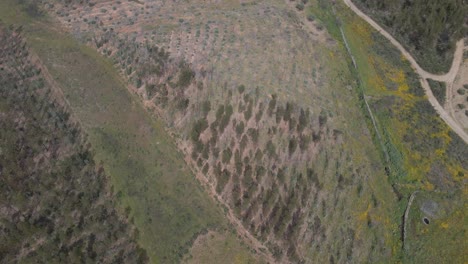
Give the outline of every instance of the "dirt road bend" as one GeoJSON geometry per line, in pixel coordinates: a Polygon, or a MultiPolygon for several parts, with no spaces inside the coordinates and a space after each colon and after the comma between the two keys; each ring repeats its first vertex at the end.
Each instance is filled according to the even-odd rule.
{"type": "Polygon", "coordinates": [[[463,39],[457,42],[454,57],[450,71],[447,73],[442,75],[438,75],[430,73],[421,68],[420,66],[407,50],[392,36],[367,15],[360,10],[349,0],[343,0],[344,3],[356,14],[367,22],[378,31],[396,47],[398,48],[403,55],[410,63],[413,68],[420,76],[421,85],[425,91],[429,101],[439,115],[449,127],[468,144],[468,135],[455,119],[441,106],[433,94],[427,81],[428,78],[438,81],[445,82],[450,86],[453,82],[459,70],[460,65],[463,59],[464,42],[463,39]]]}

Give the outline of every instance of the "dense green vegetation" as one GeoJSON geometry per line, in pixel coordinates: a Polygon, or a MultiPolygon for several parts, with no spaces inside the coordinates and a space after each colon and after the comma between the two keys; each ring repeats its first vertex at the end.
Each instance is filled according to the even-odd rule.
{"type": "Polygon", "coordinates": [[[435,81],[431,79],[428,79],[428,82],[432,91],[432,92],[438,101],[442,106],[444,106],[446,99],[446,84],[445,82],[441,82],[435,81]]]}
{"type": "Polygon", "coordinates": [[[143,263],[148,261],[147,253],[134,242],[139,233],[115,208],[116,204],[104,168],[96,163],[85,136],[77,124],[52,94],[49,84],[42,76],[40,69],[31,64],[28,50],[25,43],[19,35],[20,29],[7,30],[0,25],[0,230],[0,263],[19,263],[143,263]]]}
{"type": "Polygon", "coordinates": [[[456,41],[465,36],[467,32],[467,21],[468,6],[464,0],[434,0],[430,1],[422,0],[409,1],[403,0],[392,1],[370,0],[355,0],[354,2],[368,14],[375,19],[406,46],[419,62],[423,68],[429,71],[440,72],[447,72],[450,67],[456,41]]]}

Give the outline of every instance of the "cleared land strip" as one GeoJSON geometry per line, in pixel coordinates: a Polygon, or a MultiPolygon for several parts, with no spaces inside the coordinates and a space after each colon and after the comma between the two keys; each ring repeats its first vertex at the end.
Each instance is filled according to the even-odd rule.
{"type": "Polygon", "coordinates": [[[421,85],[425,91],[429,101],[439,115],[449,127],[468,144],[468,135],[458,123],[439,103],[433,94],[431,89],[427,81],[427,78],[448,83],[450,86],[453,81],[459,69],[463,56],[463,50],[464,48],[463,39],[457,42],[457,46],[451,68],[449,72],[443,75],[437,75],[429,73],[421,68],[414,58],[411,55],[401,44],[386,31],[373,20],[356,7],[350,0],[343,0],[344,2],[350,9],[367,22],[378,31],[396,47],[398,48],[403,55],[410,63],[413,68],[420,76],[421,85]]]}
{"type": "MultiPolygon", "coordinates": [[[[384,152],[387,164],[391,163],[390,162],[390,158],[387,150],[386,149],[379,131],[377,127],[377,122],[368,103],[366,96],[363,91],[362,93],[363,99],[365,103],[367,111],[368,111],[370,117],[375,131],[382,149],[384,152]]],[[[353,55],[352,54],[351,50],[349,47],[348,42],[345,35],[343,30],[340,26],[340,31],[348,53],[352,60],[354,68],[357,70],[358,69],[357,64],[353,55]]],[[[361,82],[360,78],[358,78],[358,81],[361,82]]]]}

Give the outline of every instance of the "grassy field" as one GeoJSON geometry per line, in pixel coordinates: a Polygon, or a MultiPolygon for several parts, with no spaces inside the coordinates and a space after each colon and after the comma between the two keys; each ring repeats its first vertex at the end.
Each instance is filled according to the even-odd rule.
{"type": "MultiPolygon", "coordinates": [[[[173,263],[181,259],[188,251],[197,235],[209,229],[215,229],[223,232],[229,228],[223,217],[221,209],[206,195],[187,167],[172,140],[165,131],[162,123],[150,117],[141,104],[127,91],[110,62],[103,58],[92,49],[79,44],[65,34],[46,17],[32,18],[22,11],[23,7],[18,5],[13,1],[1,1],[0,6],[0,17],[4,23],[22,25],[29,45],[39,56],[61,88],[73,111],[88,135],[96,159],[111,176],[113,191],[119,201],[121,210],[126,213],[139,231],[139,242],[147,250],[152,263],[173,263]]],[[[242,251],[246,247],[237,247],[242,251]]]]}
{"type": "MultiPolygon", "coordinates": [[[[410,231],[406,243],[412,250],[402,252],[402,260],[418,262],[423,259],[430,259],[429,255],[443,254],[445,260],[454,264],[463,250],[463,236],[453,235],[464,229],[460,216],[467,213],[461,201],[466,200],[467,165],[465,160],[468,156],[465,145],[439,118],[427,100],[416,76],[408,64],[395,48],[363,21],[341,5],[337,5],[336,9],[358,67],[357,75],[361,82],[362,93],[366,98],[376,119],[377,130],[381,137],[374,136],[375,140],[383,143],[382,160],[387,164],[389,179],[395,190],[402,198],[399,208],[403,207],[409,194],[417,190],[424,191],[425,195],[417,198],[420,203],[436,201],[437,212],[446,212],[438,215],[434,222],[424,227],[423,236],[410,231]],[[440,200],[440,196],[453,201],[452,206],[440,200]]],[[[409,219],[412,228],[414,223],[422,223],[420,216],[425,214],[429,218],[421,206],[413,205],[409,219]]],[[[395,212],[396,216],[402,216],[402,210],[395,212]]]]}
{"type": "Polygon", "coordinates": [[[238,264],[243,264],[258,263],[259,261],[252,257],[252,256],[249,252],[245,250],[243,245],[239,243],[235,236],[232,234],[223,234],[216,232],[211,232],[199,237],[187,256],[181,261],[188,264],[209,263],[226,263],[226,262],[238,264]]]}

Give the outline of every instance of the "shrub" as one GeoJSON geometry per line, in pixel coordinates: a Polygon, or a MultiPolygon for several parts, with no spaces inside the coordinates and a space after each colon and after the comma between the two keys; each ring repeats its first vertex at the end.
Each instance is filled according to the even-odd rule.
{"type": "Polygon", "coordinates": [[[320,127],[324,126],[327,122],[327,114],[323,109],[320,113],[319,118],[319,123],[320,127]]]}
{"type": "Polygon", "coordinates": [[[209,165],[210,164],[206,163],[203,168],[202,171],[202,173],[206,175],[208,173],[209,169],[209,165]]]}
{"type": "Polygon", "coordinates": [[[208,128],[208,123],[206,119],[204,118],[195,122],[192,128],[191,137],[192,141],[194,142],[198,142],[200,134],[208,128]]]}
{"type": "Polygon", "coordinates": [[[254,182],[252,176],[253,173],[252,168],[250,165],[247,165],[244,170],[243,180],[243,184],[246,188],[247,187],[251,186],[254,182]]]}
{"type": "Polygon", "coordinates": [[[256,175],[257,179],[258,179],[266,174],[266,169],[262,166],[256,166],[256,175]]]}
{"type": "Polygon", "coordinates": [[[242,120],[236,127],[236,133],[238,137],[240,137],[244,131],[244,123],[242,120]]]}
{"type": "Polygon", "coordinates": [[[279,123],[283,117],[284,113],[284,109],[281,105],[277,107],[276,112],[276,122],[279,123]]]}
{"type": "Polygon", "coordinates": [[[235,169],[236,167],[236,173],[238,174],[242,173],[243,164],[242,162],[241,155],[239,150],[236,150],[234,157],[235,169]]]}
{"type": "Polygon", "coordinates": [[[306,113],[303,109],[301,109],[299,117],[299,122],[297,126],[297,131],[301,133],[308,124],[309,115],[309,111],[308,109],[306,113]]]}
{"type": "Polygon", "coordinates": [[[187,98],[183,99],[185,98],[181,98],[178,100],[177,107],[178,109],[182,111],[186,110],[188,108],[189,104],[189,99],[187,98]]]}
{"type": "Polygon", "coordinates": [[[289,102],[287,102],[286,105],[283,116],[283,120],[287,122],[290,121],[292,112],[294,108],[293,104],[289,102]]]}
{"type": "Polygon", "coordinates": [[[133,69],[131,68],[133,67],[129,67],[126,69],[126,73],[127,75],[131,75],[133,69]]]}
{"type": "Polygon", "coordinates": [[[225,109],[224,110],[224,105],[220,105],[218,108],[217,112],[216,113],[216,119],[217,121],[220,120],[224,113],[225,109]]]}
{"type": "Polygon", "coordinates": [[[182,67],[177,84],[177,86],[181,87],[182,88],[186,88],[192,81],[195,75],[193,71],[185,64],[183,64],[182,67]]]}
{"type": "Polygon", "coordinates": [[[210,101],[206,100],[202,103],[202,111],[204,116],[206,117],[207,115],[211,109],[211,105],[210,101]]]}
{"type": "Polygon", "coordinates": [[[207,143],[209,144],[205,144],[204,143],[202,152],[202,156],[206,161],[209,157],[210,145],[210,142],[207,143]]]}
{"type": "Polygon", "coordinates": [[[245,90],[245,86],[244,85],[240,85],[239,87],[238,85],[238,90],[239,94],[242,94],[245,90]]]}
{"type": "Polygon", "coordinates": [[[43,15],[43,13],[39,8],[36,2],[35,1],[31,1],[33,2],[28,3],[26,7],[24,9],[29,16],[34,17],[38,17],[43,15]]]}
{"type": "Polygon", "coordinates": [[[297,142],[296,138],[293,138],[289,140],[288,151],[289,149],[289,155],[292,155],[295,151],[297,147],[297,142]]]}
{"type": "Polygon", "coordinates": [[[266,148],[266,152],[267,150],[268,155],[270,158],[276,155],[276,148],[274,144],[270,139],[267,143],[266,148]]]}
{"type": "Polygon", "coordinates": [[[274,109],[275,111],[277,100],[277,95],[275,94],[272,95],[272,100],[270,100],[268,108],[268,115],[271,117],[273,113],[274,109]]]}
{"type": "Polygon", "coordinates": [[[283,169],[278,169],[277,176],[277,180],[278,178],[279,183],[285,183],[285,179],[286,175],[285,174],[285,170],[283,169]]]}
{"type": "Polygon", "coordinates": [[[142,82],[140,78],[137,79],[135,84],[137,88],[140,88],[142,86],[142,82]]]}
{"type": "Polygon", "coordinates": [[[229,171],[225,170],[224,170],[221,172],[216,174],[217,178],[216,192],[221,193],[224,189],[224,188],[229,180],[230,179],[230,175],[229,171]]]}
{"type": "Polygon", "coordinates": [[[222,156],[222,162],[225,164],[229,163],[231,159],[232,155],[232,152],[230,148],[229,147],[223,151],[222,156]]]}
{"type": "Polygon", "coordinates": [[[240,143],[240,149],[243,153],[243,151],[247,145],[249,140],[248,141],[248,137],[245,135],[243,135],[243,136],[240,143]]]}
{"type": "Polygon", "coordinates": [[[255,144],[258,143],[259,135],[258,129],[250,128],[249,128],[247,132],[251,139],[255,144]]]}
{"type": "Polygon", "coordinates": [[[260,103],[258,112],[256,113],[255,117],[255,121],[258,123],[261,119],[263,115],[263,107],[262,103],[260,103]]]}
{"type": "Polygon", "coordinates": [[[249,121],[252,115],[252,111],[253,105],[252,107],[252,102],[249,102],[247,109],[244,113],[244,117],[246,121],[249,121]]]}
{"type": "Polygon", "coordinates": [[[428,78],[428,82],[433,93],[436,98],[441,105],[444,105],[446,100],[446,86],[445,82],[440,82],[429,79],[428,78]]]}
{"type": "Polygon", "coordinates": [[[231,116],[233,112],[233,107],[231,105],[227,105],[225,109],[224,115],[223,116],[221,120],[219,125],[220,127],[220,132],[223,132],[227,125],[229,124],[231,116]]]}
{"type": "Polygon", "coordinates": [[[146,87],[146,95],[149,97],[147,98],[152,98],[156,92],[156,85],[152,84],[147,84],[146,87]]]}
{"type": "Polygon", "coordinates": [[[263,157],[263,152],[259,149],[258,148],[255,154],[255,161],[257,162],[261,162],[261,161],[263,157]]]}
{"type": "Polygon", "coordinates": [[[319,188],[320,184],[317,173],[313,170],[314,169],[309,168],[307,170],[307,178],[309,182],[314,184],[315,186],[315,187],[319,188]]]}
{"type": "Polygon", "coordinates": [[[295,118],[291,117],[289,121],[289,130],[292,131],[296,129],[297,128],[296,126],[297,122],[295,118]]]}

